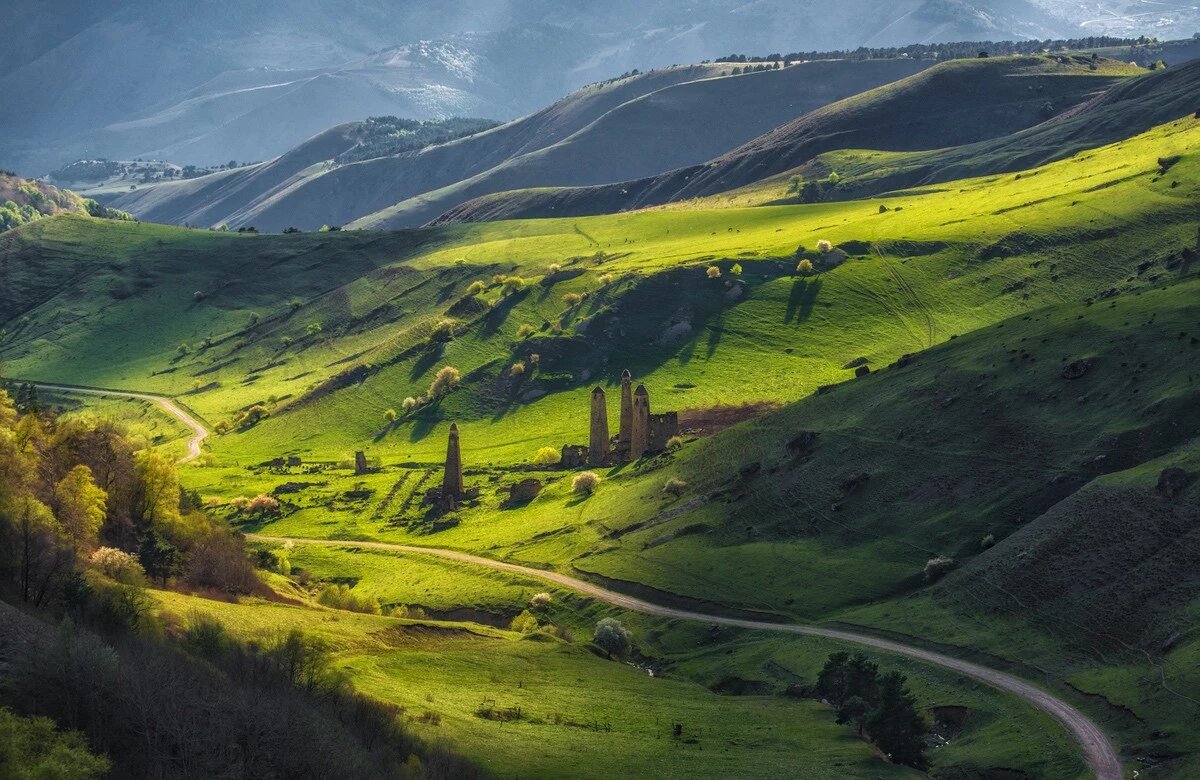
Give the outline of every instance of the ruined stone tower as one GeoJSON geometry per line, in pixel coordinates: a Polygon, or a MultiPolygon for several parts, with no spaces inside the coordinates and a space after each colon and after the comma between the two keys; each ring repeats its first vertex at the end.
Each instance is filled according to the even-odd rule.
{"type": "Polygon", "coordinates": [[[591,410],[589,452],[589,461],[591,465],[601,465],[606,462],[609,452],[609,432],[606,401],[606,395],[603,389],[598,386],[592,391],[591,402],[591,410]]]}
{"type": "Polygon", "coordinates": [[[464,486],[458,426],[453,422],[449,428],[448,444],[443,483],[443,496],[458,496],[464,492],[464,486]]]}
{"type": "Polygon", "coordinates": [[[631,373],[627,370],[623,370],[621,377],[621,396],[618,441],[618,450],[626,451],[630,448],[633,414],[633,401],[631,381],[631,373]]]}
{"type": "Polygon", "coordinates": [[[633,396],[630,432],[630,445],[629,456],[630,460],[636,460],[646,453],[649,445],[649,424],[650,420],[648,392],[644,385],[639,384],[633,396]]]}

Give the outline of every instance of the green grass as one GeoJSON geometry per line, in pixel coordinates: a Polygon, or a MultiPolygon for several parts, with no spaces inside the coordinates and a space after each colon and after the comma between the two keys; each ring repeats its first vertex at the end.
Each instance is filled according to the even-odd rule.
{"type": "MultiPolygon", "coordinates": [[[[1193,253],[1200,122],[1190,118],[1032,171],[960,181],[934,192],[822,205],[656,211],[587,218],[470,225],[407,233],[241,236],[57,216],[10,232],[0,245],[3,303],[13,311],[0,352],[9,376],[172,393],[213,424],[256,402],[270,405],[273,415],[249,430],[212,438],[210,454],[182,476],[239,525],[265,533],[351,540],[369,538],[459,548],[615,581],[617,586],[800,620],[857,622],[1030,671],[1100,720],[1126,746],[1171,760],[1163,770],[1184,777],[1197,745],[1186,724],[1197,718],[1196,692],[1194,531],[1182,521],[1198,506],[1195,484],[1171,504],[1152,495],[1160,469],[1176,464],[1195,472],[1198,300],[1193,253]],[[530,471],[525,464],[539,447],[586,440],[587,393],[628,367],[649,386],[654,410],[759,400],[786,404],[782,410],[660,458],[606,472],[598,494],[585,501],[570,494],[571,473],[530,471]],[[461,427],[469,484],[482,492],[438,531],[425,519],[419,495],[435,481],[450,420],[461,427]],[[454,339],[431,350],[428,336],[472,282],[515,272],[536,282],[509,299],[489,285],[484,311],[461,307],[454,339]],[[439,365],[460,367],[465,382],[443,400],[389,426],[383,412],[424,391],[439,365]],[[224,505],[232,496],[274,491],[285,482],[313,483],[281,495],[286,512],[272,522],[248,524],[224,505]],[[795,246],[820,239],[845,247],[845,257],[806,279],[793,275],[795,246]],[[547,481],[545,492],[524,509],[501,509],[506,485],[531,474],[547,481]],[[938,586],[926,587],[921,569],[935,555],[953,555],[962,568],[938,586]],[[355,477],[345,465],[356,448],[382,460],[382,472],[355,477]],[[509,364],[537,350],[538,369],[518,384],[505,377],[509,364]],[[817,432],[812,451],[789,455],[785,445],[801,431],[817,432]],[[862,356],[873,374],[815,394],[852,376],[842,365],[862,356]],[[302,456],[302,467],[273,469],[256,465],[288,453],[302,456]],[[1064,380],[1063,365],[1092,358],[1087,376],[1064,380]],[[668,477],[689,484],[677,501],[662,493],[668,477]],[[841,487],[858,472],[870,475],[859,490],[841,487]],[[567,292],[589,294],[577,309],[562,301],[567,292]],[[528,343],[517,337],[523,322],[540,330],[528,343]],[[724,270],[717,281],[704,276],[710,262],[724,270]],[[1162,176],[1157,160],[1180,156],[1162,176]],[[552,262],[568,273],[544,280],[552,262]],[[338,375],[337,390],[313,392],[338,375]],[[908,365],[883,368],[912,352],[908,365]]],[[[464,636],[405,667],[349,622],[381,620],[298,610],[286,614],[369,654],[346,658],[363,688],[420,707],[421,678],[474,681],[445,713],[445,732],[475,746],[496,724],[473,719],[485,676],[511,681],[544,666],[545,716],[566,706],[590,658],[576,647],[464,636]]],[[[319,580],[348,581],[388,602],[512,615],[536,585],[405,558],[305,549],[297,558],[319,580]]],[[[620,751],[547,743],[541,772],[573,757],[617,773],[620,760],[700,762],[648,733],[682,693],[646,693],[657,681],[607,665],[600,679],[654,717],[631,713],[620,751]]],[[[993,713],[954,762],[1033,767],[1046,777],[1074,773],[1057,752],[1038,765],[1037,723],[1007,705],[976,703],[993,713]]],[[[694,639],[672,659],[706,730],[741,715],[690,681],[747,664],[762,650],[738,643],[727,659],[704,656],[694,639]]],[[[740,736],[768,775],[784,753],[806,750],[860,767],[858,754],[809,723],[788,736],[740,736]]],[[[492,749],[500,763],[537,750],[539,727],[520,724],[492,749]]],[[[271,625],[256,612],[215,606],[251,627],[271,625]]],[[[773,698],[762,705],[766,724],[780,724],[773,698]]]]}

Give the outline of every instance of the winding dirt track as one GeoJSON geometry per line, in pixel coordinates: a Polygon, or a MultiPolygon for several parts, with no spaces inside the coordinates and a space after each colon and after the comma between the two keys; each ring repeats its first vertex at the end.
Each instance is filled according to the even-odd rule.
{"type": "Polygon", "coordinates": [[[187,463],[199,457],[201,453],[201,443],[210,433],[202,424],[167,397],[151,394],[93,388],[89,388],[33,382],[34,387],[49,390],[103,396],[112,396],[149,401],[156,404],[167,414],[173,417],[192,430],[193,434],[187,443],[188,454],[179,460],[179,463],[187,463]]]}
{"type": "Polygon", "coordinates": [[[1122,780],[1123,774],[1120,761],[1111,742],[1097,725],[1074,707],[1045,691],[1012,675],[974,663],[932,651],[869,635],[805,625],[775,623],[705,614],[658,605],[562,574],[523,566],[451,550],[377,542],[308,539],[250,534],[248,538],[268,542],[337,546],[353,546],[434,556],[455,561],[487,567],[550,582],[622,608],[657,616],[726,625],[750,629],[823,637],[895,653],[939,666],[979,680],[995,688],[1015,695],[1048,713],[1065,726],[1082,750],[1089,768],[1098,780],[1122,780]]]}
{"type": "MultiPolygon", "coordinates": [[[[505,562],[452,550],[387,543],[309,539],[250,534],[249,538],[261,541],[328,546],[353,546],[433,556],[508,572],[553,583],[619,607],[655,616],[727,625],[742,628],[822,637],[891,652],[936,665],[979,680],[997,689],[1016,695],[1051,715],[1067,729],[1083,751],[1085,760],[1097,780],[1123,780],[1123,773],[1119,759],[1111,742],[1099,727],[1082,713],[1064,701],[1010,674],[936,652],[869,635],[814,626],[775,623],[706,614],[659,605],[566,575],[505,562]]],[[[151,394],[40,383],[33,383],[36,387],[58,391],[122,397],[150,401],[191,429],[194,435],[188,442],[188,455],[181,459],[181,464],[193,460],[201,454],[201,444],[209,433],[204,425],[166,397],[151,394]]]]}

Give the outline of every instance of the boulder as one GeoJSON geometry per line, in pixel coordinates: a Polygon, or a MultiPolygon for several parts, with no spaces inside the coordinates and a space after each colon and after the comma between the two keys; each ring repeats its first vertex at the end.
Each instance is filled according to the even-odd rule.
{"type": "Polygon", "coordinates": [[[508,486],[509,493],[508,504],[513,505],[525,504],[531,501],[539,495],[543,486],[541,482],[534,478],[527,478],[508,486]]]}
{"type": "Polygon", "coordinates": [[[1155,490],[1156,495],[1163,498],[1173,498],[1179,495],[1191,481],[1191,475],[1181,468],[1173,467],[1162,470],[1160,474],[1155,490]]]}
{"type": "Polygon", "coordinates": [[[1092,359],[1081,359],[1072,362],[1063,367],[1061,374],[1064,379],[1071,380],[1081,378],[1089,372],[1093,364],[1092,359]]]}

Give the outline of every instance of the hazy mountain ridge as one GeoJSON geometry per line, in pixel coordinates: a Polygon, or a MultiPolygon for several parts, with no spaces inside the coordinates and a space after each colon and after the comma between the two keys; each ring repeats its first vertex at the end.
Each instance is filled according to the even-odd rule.
{"type": "MultiPolygon", "coordinates": [[[[10,17],[10,37],[19,42],[0,57],[11,78],[9,98],[0,109],[0,162],[34,175],[81,157],[163,157],[182,164],[209,165],[228,158],[261,159],[275,156],[329,126],[375,114],[395,114],[417,119],[469,114],[503,120],[525,114],[582,85],[626,71],[708,59],[733,51],[780,51],[987,38],[1065,37],[1079,31],[1080,12],[1061,3],[1035,5],[1025,0],[883,0],[819,1],[800,6],[778,0],[744,4],[705,0],[684,9],[663,0],[642,4],[630,0],[571,10],[542,0],[458,3],[451,7],[363,0],[349,7],[326,0],[299,0],[284,5],[262,2],[188,4],[110,1],[25,7],[10,17]]],[[[1165,34],[1175,28],[1147,22],[1148,27],[1165,34]]]]}

